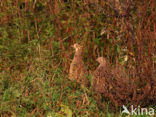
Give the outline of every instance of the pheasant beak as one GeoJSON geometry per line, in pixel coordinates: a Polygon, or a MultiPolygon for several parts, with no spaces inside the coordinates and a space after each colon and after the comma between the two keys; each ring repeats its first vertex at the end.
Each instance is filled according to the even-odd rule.
{"type": "Polygon", "coordinates": [[[96,61],[99,62],[99,58],[97,58],[96,61]]]}

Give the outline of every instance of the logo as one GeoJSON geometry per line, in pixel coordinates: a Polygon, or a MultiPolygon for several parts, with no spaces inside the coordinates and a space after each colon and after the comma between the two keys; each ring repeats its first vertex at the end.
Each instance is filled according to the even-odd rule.
{"type": "Polygon", "coordinates": [[[125,110],[122,111],[122,115],[124,113],[129,114],[130,114],[130,113],[125,105],[123,105],[123,109],[125,110]]]}
{"type": "Polygon", "coordinates": [[[134,106],[132,104],[130,108],[131,112],[129,111],[125,105],[123,105],[123,109],[122,114],[127,113],[125,114],[132,115],[150,115],[150,116],[154,115],[154,111],[156,111],[152,108],[146,109],[148,108],[142,108],[139,106],[136,108],[132,107],[134,106]]]}

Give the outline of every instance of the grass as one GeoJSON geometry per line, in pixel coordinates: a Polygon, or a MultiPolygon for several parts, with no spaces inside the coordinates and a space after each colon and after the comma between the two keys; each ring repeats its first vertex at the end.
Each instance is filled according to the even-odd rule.
{"type": "MultiPolygon", "coordinates": [[[[132,15],[128,21],[131,25],[134,25],[135,35],[128,35],[130,30],[124,29],[127,25],[124,20],[116,17],[114,11],[109,8],[110,7],[105,6],[104,13],[98,13],[94,8],[90,8],[80,0],[64,2],[53,3],[53,1],[47,0],[41,1],[43,0],[20,0],[16,2],[11,0],[1,0],[0,9],[0,117],[40,117],[44,116],[51,117],[71,117],[71,113],[75,117],[118,117],[126,115],[121,115],[121,111],[117,114],[108,109],[109,107],[109,102],[106,102],[106,108],[105,110],[99,107],[95,99],[95,95],[91,88],[87,89],[89,93],[86,94],[79,84],[74,83],[68,79],[68,71],[70,62],[73,55],[73,50],[71,49],[71,45],[76,42],[85,45],[85,62],[89,70],[93,71],[96,67],[95,59],[99,56],[104,56],[110,59],[113,64],[116,58],[120,60],[126,56],[129,61],[126,61],[125,67],[133,67],[137,64],[138,66],[142,64],[138,58],[148,58],[144,55],[150,55],[153,59],[150,65],[155,63],[154,46],[152,46],[149,40],[140,40],[141,36],[144,37],[140,32],[146,32],[150,34],[154,32],[154,21],[152,17],[153,12],[148,9],[148,13],[144,15],[136,11],[147,5],[140,2],[136,1],[136,5],[132,11],[132,15]],[[136,36],[134,44],[132,49],[129,41],[132,36],[136,36]],[[151,47],[142,57],[139,47],[146,50],[151,47]],[[106,29],[103,36],[99,35],[104,26],[106,29]],[[151,27],[150,31],[143,30],[143,27],[151,27]],[[128,56],[129,53],[136,57],[128,56]],[[122,26],[118,27],[118,22],[122,26]]],[[[92,73],[89,77],[92,83],[92,73]]],[[[147,117],[149,116],[143,115],[142,117],[147,117]]]]}
{"type": "MultiPolygon", "coordinates": [[[[38,116],[60,116],[65,117],[67,112],[67,115],[70,115],[71,112],[73,116],[81,116],[86,117],[90,116],[111,117],[121,116],[121,114],[117,115],[109,111],[105,110],[99,108],[96,101],[93,97],[93,93],[90,93],[86,96],[80,86],[70,81],[67,76],[63,74],[61,67],[62,66],[55,66],[50,58],[45,60],[46,56],[42,56],[41,58],[37,57],[31,61],[32,64],[28,67],[24,67],[22,71],[14,70],[11,71],[12,68],[9,69],[5,71],[1,72],[0,86],[0,92],[1,94],[0,98],[1,106],[0,108],[1,116],[12,116],[12,117],[16,116],[25,117],[29,116],[33,117],[38,116]],[[64,107],[65,109],[64,110],[60,109],[64,107]]],[[[88,90],[91,92],[91,89],[88,90]]]]}

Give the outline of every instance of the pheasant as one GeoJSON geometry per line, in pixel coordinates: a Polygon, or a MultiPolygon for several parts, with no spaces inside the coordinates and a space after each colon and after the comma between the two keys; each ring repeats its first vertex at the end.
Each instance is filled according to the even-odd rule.
{"type": "Polygon", "coordinates": [[[130,100],[131,91],[129,82],[126,80],[128,79],[125,72],[124,73],[124,69],[120,66],[119,65],[112,69],[109,62],[104,58],[102,57],[100,57],[96,60],[99,62],[99,66],[97,68],[94,72],[93,75],[93,89],[96,91],[98,95],[101,94],[106,98],[108,98],[114,105],[116,109],[119,105],[127,104],[130,100]]]}
{"type": "Polygon", "coordinates": [[[82,53],[83,55],[83,49],[81,45],[80,47],[80,45],[76,43],[76,44],[73,45],[73,47],[75,50],[75,54],[71,64],[70,65],[69,75],[69,79],[76,82],[84,85],[88,85],[89,83],[88,78],[87,80],[87,76],[88,74],[84,63],[83,60],[82,53]]]}
{"type": "Polygon", "coordinates": [[[109,93],[109,89],[112,89],[112,85],[110,84],[108,79],[112,78],[111,77],[111,72],[110,65],[105,58],[101,57],[100,57],[95,60],[98,62],[99,62],[99,66],[97,68],[93,73],[93,90],[96,92],[97,96],[95,97],[99,106],[102,106],[100,107],[105,108],[105,104],[104,106],[101,102],[101,96],[104,95],[104,97],[109,99],[112,100],[113,100],[113,98],[111,94],[109,93]]]}

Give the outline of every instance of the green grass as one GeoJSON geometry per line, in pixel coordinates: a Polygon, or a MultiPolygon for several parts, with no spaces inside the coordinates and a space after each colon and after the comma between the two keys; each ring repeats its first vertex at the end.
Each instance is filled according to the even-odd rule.
{"type": "MultiPolygon", "coordinates": [[[[121,116],[122,115],[117,115],[112,112],[105,110],[99,108],[96,101],[93,97],[94,97],[90,90],[90,93],[85,96],[84,92],[79,85],[72,82],[65,76],[63,75],[62,70],[59,66],[52,68],[50,67],[46,61],[40,61],[40,65],[38,65],[37,61],[34,60],[30,70],[26,69],[23,69],[23,72],[15,71],[12,72],[14,73],[9,73],[9,71],[5,71],[1,72],[0,87],[1,85],[0,91],[1,95],[0,98],[1,106],[0,108],[1,116],[10,116],[8,115],[24,117],[31,116],[49,116],[51,115],[52,117],[56,116],[60,116],[65,117],[66,113],[72,112],[73,115],[78,116],[86,117],[90,116],[111,117],[121,116]],[[66,109],[62,110],[62,105],[66,109]]],[[[142,117],[146,117],[144,116],[139,116],[142,117]]]]}
{"type": "MultiPolygon", "coordinates": [[[[20,0],[17,2],[10,0],[1,0],[0,9],[0,117],[38,117],[47,116],[56,117],[54,116],[63,117],[73,115],[73,117],[115,117],[126,116],[119,113],[116,114],[109,110],[109,105],[107,101],[105,110],[99,107],[96,100],[94,99],[95,95],[91,88],[88,89],[88,93],[85,93],[79,84],[74,83],[68,79],[68,71],[70,62],[73,55],[73,50],[71,49],[71,45],[76,42],[80,43],[85,45],[85,62],[89,70],[93,71],[97,66],[95,62],[97,55],[103,56],[107,56],[107,58],[111,58],[112,63],[116,58],[120,60],[126,53],[126,57],[128,57],[129,51],[127,48],[131,49],[128,44],[128,39],[127,34],[130,33],[121,27],[125,27],[126,27],[125,21],[121,22],[115,17],[115,13],[106,6],[104,10],[105,14],[99,13],[92,8],[88,9],[84,3],[80,0],[58,4],[58,11],[53,11],[54,7],[54,3],[49,0],[24,0],[28,2],[20,0]],[[100,32],[103,27],[106,27],[105,34],[101,36],[100,32]],[[117,26],[119,22],[123,25],[117,26]]],[[[131,24],[136,31],[136,35],[132,35],[137,37],[142,30],[141,25],[148,28],[149,24],[144,26],[142,19],[146,20],[146,14],[144,19],[137,16],[137,5],[136,7],[132,14],[132,20],[134,20],[131,24]],[[135,25],[132,23],[136,21],[135,25]]],[[[127,63],[126,67],[137,64],[137,60],[135,62],[135,57],[131,57],[127,63]]],[[[137,58],[137,54],[142,55],[137,52],[137,44],[135,44],[132,53],[137,58]]],[[[152,55],[155,57],[153,53],[147,52],[146,55],[152,55]]],[[[145,41],[145,45],[141,45],[141,47],[148,48],[145,41]]],[[[138,6],[143,7],[141,3],[136,2],[138,6]]],[[[92,81],[92,75],[89,76],[91,83],[92,81]]],[[[148,47],[154,47],[150,46],[151,42],[147,40],[149,43],[148,47]]],[[[149,23],[155,21],[148,19],[149,23]]],[[[154,60],[150,63],[154,64],[154,60]]],[[[147,116],[139,116],[143,117],[147,116]]]]}

